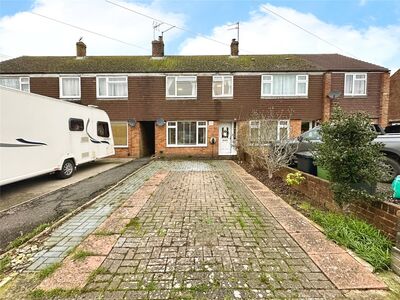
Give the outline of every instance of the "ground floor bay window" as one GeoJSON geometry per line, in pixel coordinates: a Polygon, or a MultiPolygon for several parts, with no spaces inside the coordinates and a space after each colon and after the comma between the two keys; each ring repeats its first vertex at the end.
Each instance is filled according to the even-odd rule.
{"type": "Polygon", "coordinates": [[[186,147],[207,146],[207,121],[167,121],[167,147],[186,147]]]}

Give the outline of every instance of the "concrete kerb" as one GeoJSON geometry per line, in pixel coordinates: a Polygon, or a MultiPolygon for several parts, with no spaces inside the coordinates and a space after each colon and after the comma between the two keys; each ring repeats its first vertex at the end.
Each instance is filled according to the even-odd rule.
{"type": "MultiPolygon", "coordinates": [[[[122,179],[102,193],[98,195],[94,198],[90,200],[66,215],[35,236],[30,239],[19,246],[15,248],[11,249],[0,255],[0,260],[10,254],[17,249],[21,248],[27,244],[37,241],[42,237],[51,232],[67,220],[74,216],[94,203],[100,198],[115,188],[150,164],[154,161],[153,157],[149,162],[145,164],[133,172],[122,179]]],[[[61,189],[48,193],[47,195],[60,190],[67,188],[68,186],[61,189]]],[[[124,165],[130,162],[119,165],[120,166],[124,165]]],[[[3,284],[0,282],[0,286],[3,284]]],[[[45,195],[39,196],[41,197],[45,195]]]]}

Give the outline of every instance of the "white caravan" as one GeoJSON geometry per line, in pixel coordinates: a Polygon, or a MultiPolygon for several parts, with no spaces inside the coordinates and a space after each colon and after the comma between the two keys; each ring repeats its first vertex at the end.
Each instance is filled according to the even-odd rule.
{"type": "Polygon", "coordinates": [[[43,174],[55,172],[61,178],[71,177],[78,165],[114,154],[114,146],[109,118],[106,112],[102,110],[35,94],[20,91],[8,88],[0,87],[0,186],[6,184],[43,174]]]}

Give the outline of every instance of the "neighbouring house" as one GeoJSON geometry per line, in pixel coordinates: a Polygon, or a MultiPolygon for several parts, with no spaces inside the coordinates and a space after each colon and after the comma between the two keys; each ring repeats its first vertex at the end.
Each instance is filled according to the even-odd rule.
{"type": "Polygon", "coordinates": [[[250,116],[253,111],[276,115],[276,138],[294,137],[311,128],[318,122],[329,119],[333,103],[337,103],[347,111],[366,111],[370,116],[372,122],[385,126],[388,122],[389,88],[389,69],[337,54],[281,55],[239,55],[238,41],[232,40],[230,55],[176,56],[164,56],[164,41],[160,38],[152,42],[152,56],[86,56],[86,45],[82,42],[77,42],[77,57],[65,56],[24,56],[0,62],[0,84],[68,101],[75,101],[85,105],[95,105],[107,111],[111,119],[117,157],[138,157],[154,154],[161,156],[228,156],[237,154],[234,145],[237,127],[249,121],[252,134],[257,134],[257,122],[250,122],[250,116]]]}
{"type": "Polygon", "coordinates": [[[390,77],[390,90],[389,111],[389,123],[394,124],[400,124],[400,69],[390,77]]]}

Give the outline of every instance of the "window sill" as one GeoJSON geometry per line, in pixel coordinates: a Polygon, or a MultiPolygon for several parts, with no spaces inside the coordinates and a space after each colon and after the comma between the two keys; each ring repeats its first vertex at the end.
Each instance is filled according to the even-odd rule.
{"type": "Polygon", "coordinates": [[[284,99],[308,99],[308,96],[261,96],[261,100],[272,100],[279,99],[277,100],[284,99]]]}
{"type": "Polygon", "coordinates": [[[128,99],[128,97],[99,97],[101,98],[96,98],[96,100],[101,101],[127,101],[128,99]]]}
{"type": "Polygon", "coordinates": [[[213,99],[214,100],[233,100],[233,96],[222,96],[218,97],[214,96],[213,99]]]}
{"type": "Polygon", "coordinates": [[[344,95],[343,98],[368,98],[368,95],[344,95]]]}
{"type": "Polygon", "coordinates": [[[80,96],[79,98],[75,98],[63,97],[58,98],[61,100],[68,101],[81,101],[81,100],[80,96]]]}
{"type": "Polygon", "coordinates": [[[165,147],[170,148],[205,148],[208,146],[206,145],[168,145],[165,147]]]}
{"type": "Polygon", "coordinates": [[[197,100],[197,97],[166,97],[166,100],[178,101],[183,100],[197,100]]]}

